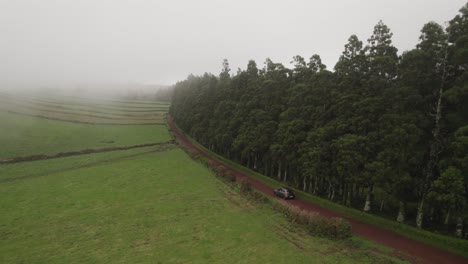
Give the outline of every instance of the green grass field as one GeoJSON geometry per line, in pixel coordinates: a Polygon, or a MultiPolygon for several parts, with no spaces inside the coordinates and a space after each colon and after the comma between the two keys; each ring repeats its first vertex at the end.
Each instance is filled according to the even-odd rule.
{"type": "Polygon", "coordinates": [[[27,97],[23,95],[18,96],[10,94],[0,93],[0,141],[2,146],[0,150],[0,159],[39,154],[51,154],[68,151],[75,151],[88,148],[95,148],[128,146],[140,144],[165,141],[170,138],[164,125],[164,115],[167,111],[169,105],[156,102],[152,104],[148,102],[141,102],[141,106],[162,107],[166,110],[148,110],[144,112],[130,112],[139,110],[138,102],[112,101],[96,102],[97,99],[76,101],[65,97],[61,98],[45,99],[34,95],[27,97]],[[115,126],[107,125],[96,125],[76,123],[75,122],[93,122],[115,124],[115,126]],[[119,110],[107,110],[101,108],[111,106],[119,110]],[[140,125],[143,123],[155,123],[155,125],[140,125]],[[56,118],[70,122],[51,120],[56,118]],[[45,118],[38,118],[33,115],[40,115],[45,118]],[[131,125],[118,125],[123,123],[131,125]],[[14,114],[7,111],[14,111],[14,114]]]}
{"type": "Polygon", "coordinates": [[[117,125],[126,124],[155,124],[164,125],[164,115],[167,111],[169,106],[167,103],[155,102],[123,101],[96,99],[89,99],[89,100],[65,97],[48,99],[41,96],[33,95],[16,95],[0,92],[0,112],[7,113],[14,113],[18,115],[39,117],[71,122],[75,122],[99,124],[113,124],[117,125]]]}
{"type": "Polygon", "coordinates": [[[136,263],[188,263],[223,263],[372,263],[385,258],[377,253],[351,245],[312,237],[290,229],[287,222],[271,209],[248,201],[215,178],[205,167],[190,160],[185,153],[178,149],[161,152],[151,152],[152,147],[141,150],[121,151],[109,154],[104,153],[18,164],[4,165],[0,183],[1,202],[0,231],[0,262],[5,263],[66,263],[89,262],[136,263]],[[298,243],[301,249],[288,240],[298,243]]]}
{"type": "Polygon", "coordinates": [[[0,158],[4,158],[37,154],[51,154],[66,151],[70,151],[91,148],[96,148],[118,146],[127,146],[146,143],[166,141],[170,138],[167,132],[167,127],[160,125],[155,125],[145,126],[141,125],[111,126],[102,126],[70,123],[24,116],[0,112],[0,141],[2,146],[0,149],[0,158]]]}
{"type": "MultiPolygon", "coordinates": [[[[392,256],[392,252],[356,237],[347,241],[334,241],[313,237],[292,225],[282,216],[265,204],[254,203],[214,176],[208,169],[193,161],[175,145],[165,149],[157,146],[52,159],[0,165],[0,263],[382,263],[403,262],[392,256]]],[[[4,112],[0,114],[0,158],[102,147],[131,145],[167,141],[170,136],[165,126],[146,126],[142,125],[124,126],[84,125],[23,116],[4,112]]],[[[125,101],[113,101],[112,104],[126,104],[125,101]]],[[[139,104],[135,101],[126,105],[139,104]]]]}

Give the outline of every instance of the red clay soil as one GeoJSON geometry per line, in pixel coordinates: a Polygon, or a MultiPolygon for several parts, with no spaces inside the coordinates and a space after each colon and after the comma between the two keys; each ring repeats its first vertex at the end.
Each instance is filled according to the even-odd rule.
{"type": "MultiPolygon", "coordinates": [[[[414,263],[432,263],[437,264],[442,263],[446,264],[451,263],[468,263],[468,259],[463,257],[435,247],[403,236],[388,230],[375,226],[352,219],[330,210],[319,206],[310,202],[299,199],[288,200],[288,202],[301,208],[307,210],[317,212],[324,216],[331,217],[340,217],[346,219],[351,223],[353,232],[362,237],[381,245],[393,248],[398,256],[405,255],[410,257],[402,257],[414,263]]],[[[168,116],[168,123],[174,134],[177,138],[180,144],[193,150],[205,157],[209,159],[217,165],[223,165],[229,171],[235,175],[237,179],[243,179],[251,183],[253,188],[266,194],[273,197],[273,193],[271,187],[248,176],[210,156],[194,145],[179,131],[172,118],[168,116]]]]}

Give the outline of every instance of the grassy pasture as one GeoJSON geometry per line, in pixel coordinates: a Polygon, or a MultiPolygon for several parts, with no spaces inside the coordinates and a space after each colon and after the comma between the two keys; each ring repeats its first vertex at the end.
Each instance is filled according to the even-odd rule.
{"type": "Polygon", "coordinates": [[[127,146],[146,143],[166,141],[170,139],[165,126],[160,125],[138,126],[140,125],[116,126],[98,126],[82,124],[77,124],[37,118],[5,113],[0,112],[0,141],[2,146],[0,149],[0,158],[32,155],[35,154],[51,154],[66,151],[78,150],[88,148],[96,148],[118,146],[127,146]]]}
{"type": "Polygon", "coordinates": [[[133,108],[143,110],[159,110],[163,111],[169,108],[170,104],[165,102],[149,101],[118,100],[95,98],[90,98],[68,97],[64,96],[54,97],[46,97],[35,94],[19,94],[5,93],[0,91],[0,99],[5,99],[26,102],[36,104],[43,104],[53,106],[62,106],[64,105],[76,107],[93,108],[106,108],[125,111],[129,108],[133,108]]]}
{"type": "MultiPolygon", "coordinates": [[[[59,97],[49,99],[33,95],[16,95],[0,93],[0,141],[1,145],[0,152],[0,158],[7,158],[40,154],[54,154],[59,152],[74,151],[89,148],[97,148],[133,145],[165,141],[170,138],[164,125],[164,115],[167,110],[167,106],[159,106],[162,110],[150,110],[157,109],[153,105],[143,112],[142,108],[128,106],[125,101],[116,102],[110,101],[110,106],[91,103],[97,100],[74,102],[71,98],[59,97]],[[98,125],[82,124],[85,123],[114,124],[119,126],[98,125]],[[106,110],[105,107],[113,108],[115,110],[106,110]],[[141,124],[155,124],[141,126],[141,124]],[[62,120],[67,122],[57,121],[62,120]]],[[[151,104],[146,101],[145,106],[151,104]]],[[[138,102],[129,102],[134,105],[138,102]]]]}
{"type": "Polygon", "coordinates": [[[156,114],[149,116],[148,115],[142,116],[122,116],[97,113],[82,113],[74,111],[72,112],[66,112],[69,110],[64,110],[57,108],[50,108],[44,109],[28,106],[24,107],[10,104],[3,104],[0,107],[0,112],[8,112],[20,115],[41,117],[47,119],[58,120],[79,123],[104,124],[114,125],[125,124],[164,124],[163,120],[164,114],[156,114]]]}
{"type": "Polygon", "coordinates": [[[70,102],[48,102],[32,97],[28,98],[20,96],[1,95],[0,98],[0,111],[6,112],[9,111],[19,114],[31,116],[39,116],[61,120],[66,120],[72,122],[78,122],[106,124],[133,124],[164,123],[163,117],[167,110],[167,106],[143,106],[113,105],[106,105],[90,104],[89,102],[78,104],[70,102]]]}
{"type": "MultiPolygon", "coordinates": [[[[91,113],[103,115],[116,116],[127,116],[130,114],[126,112],[130,109],[112,110],[104,109],[100,109],[95,105],[77,105],[66,103],[52,103],[48,102],[46,103],[35,100],[19,100],[16,98],[12,98],[0,97],[0,102],[4,104],[42,110],[48,110],[63,111],[75,113],[91,113]]],[[[167,108],[161,108],[161,110],[153,110],[141,111],[134,113],[130,113],[132,117],[137,117],[141,115],[145,115],[149,116],[163,113],[167,112],[167,108]]]]}
{"type": "Polygon", "coordinates": [[[3,165],[0,181],[0,236],[0,262],[6,263],[158,263],[373,263],[392,260],[385,252],[370,248],[364,242],[356,240],[346,243],[311,237],[289,227],[282,217],[267,207],[250,202],[219,181],[203,166],[192,161],[179,149],[162,152],[151,152],[154,148],[132,150],[15,164],[3,165]]]}

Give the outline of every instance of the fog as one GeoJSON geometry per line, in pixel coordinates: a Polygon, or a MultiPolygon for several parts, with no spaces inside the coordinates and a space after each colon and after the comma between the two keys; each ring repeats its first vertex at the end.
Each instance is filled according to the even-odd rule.
{"type": "Polygon", "coordinates": [[[111,0],[0,0],[0,85],[11,89],[21,87],[56,87],[105,89],[114,86],[131,87],[135,84],[169,85],[183,79],[190,73],[197,75],[205,72],[220,73],[222,59],[228,58],[234,73],[237,68],[245,68],[249,59],[254,59],[260,67],[268,57],[287,66],[295,54],[308,58],[317,52],[328,67],[332,69],[351,34],[356,34],[364,42],[372,34],[373,26],[381,19],[389,26],[394,34],[393,40],[400,53],[416,46],[421,27],[429,21],[444,22],[453,18],[466,0],[396,0],[392,1],[374,0],[351,1],[347,0],[322,1],[300,0],[282,1],[270,0],[266,1],[242,0],[235,1],[215,0],[187,1],[111,0]]]}

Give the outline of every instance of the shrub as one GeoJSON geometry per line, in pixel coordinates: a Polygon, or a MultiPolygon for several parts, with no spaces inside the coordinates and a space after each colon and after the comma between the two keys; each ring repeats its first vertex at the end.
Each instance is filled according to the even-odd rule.
{"type": "Polygon", "coordinates": [[[200,158],[200,154],[195,151],[191,149],[186,148],[185,150],[190,157],[195,160],[198,160],[200,158]]]}
{"type": "Polygon", "coordinates": [[[337,231],[336,234],[336,238],[339,239],[343,239],[348,238],[352,236],[352,231],[351,224],[347,221],[341,218],[333,218],[335,227],[337,231]]]}
{"type": "Polygon", "coordinates": [[[259,192],[255,191],[254,190],[251,194],[251,196],[254,200],[259,202],[266,203],[268,202],[268,198],[266,196],[259,192]]]}
{"type": "Polygon", "coordinates": [[[220,165],[217,168],[217,172],[218,176],[225,177],[227,170],[224,166],[220,165]]]}
{"type": "Polygon", "coordinates": [[[208,167],[213,168],[216,172],[217,170],[216,162],[213,160],[209,160],[208,163],[208,167]]]}
{"type": "Polygon", "coordinates": [[[244,179],[242,179],[239,184],[240,184],[240,189],[241,193],[249,193],[253,190],[252,189],[251,183],[244,179]]]}
{"type": "Polygon", "coordinates": [[[283,201],[279,201],[274,204],[273,208],[286,216],[288,220],[294,223],[305,227],[310,234],[315,236],[326,237],[330,239],[345,239],[351,237],[352,233],[351,230],[351,226],[349,222],[341,218],[327,218],[322,216],[317,213],[304,210],[296,206],[287,203],[283,201]]]}
{"type": "Polygon", "coordinates": [[[214,166],[216,167],[211,167],[209,163],[208,165],[209,168],[215,175],[220,176],[221,176],[219,172],[219,171],[218,167],[214,166]]]}
{"type": "Polygon", "coordinates": [[[205,157],[201,156],[200,155],[198,159],[200,163],[201,163],[206,167],[210,166],[209,165],[209,159],[205,157]]]}
{"type": "Polygon", "coordinates": [[[228,171],[227,171],[224,176],[227,182],[233,183],[236,182],[236,177],[232,172],[228,171]]]}

